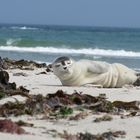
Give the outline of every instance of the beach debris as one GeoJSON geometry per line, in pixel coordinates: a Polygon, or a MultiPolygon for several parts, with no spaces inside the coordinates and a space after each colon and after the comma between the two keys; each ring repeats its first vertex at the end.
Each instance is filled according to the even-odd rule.
{"type": "Polygon", "coordinates": [[[105,114],[107,115],[105,115],[101,117],[96,118],[94,121],[95,122],[107,121],[111,121],[113,119],[112,116],[105,114]]]}
{"type": "Polygon", "coordinates": [[[0,58],[0,70],[7,69],[8,69],[8,67],[1,57],[0,58]]]}
{"type": "Polygon", "coordinates": [[[14,122],[19,126],[32,127],[34,126],[34,124],[25,122],[21,120],[17,121],[19,122],[14,122]]]}
{"type": "Polygon", "coordinates": [[[136,136],[137,139],[140,139],[140,136],[136,136]]]}
{"type": "Polygon", "coordinates": [[[63,90],[59,90],[54,94],[49,94],[46,96],[50,99],[51,98],[58,98],[59,102],[64,105],[70,105],[77,104],[75,105],[89,104],[97,102],[98,100],[96,97],[85,94],[77,93],[79,92],[74,91],[74,93],[70,95],[71,94],[66,94],[68,93],[61,91],[63,90]]]}
{"type": "Polygon", "coordinates": [[[129,112],[129,113],[125,115],[123,114],[119,117],[122,119],[129,118],[130,117],[139,116],[138,112],[136,111],[131,111],[133,112],[129,112]]]}
{"type": "Polygon", "coordinates": [[[19,125],[10,120],[6,119],[4,120],[0,120],[0,132],[9,133],[16,134],[14,133],[19,134],[27,134],[24,129],[19,126],[19,125]]]}
{"type": "Polygon", "coordinates": [[[0,71],[0,99],[1,99],[7,96],[21,95],[22,96],[30,98],[29,97],[29,90],[28,90],[22,86],[18,87],[17,89],[16,84],[17,83],[12,82],[14,83],[10,83],[9,80],[9,76],[8,72],[4,71],[0,71]]]}
{"type": "Polygon", "coordinates": [[[107,98],[105,93],[101,93],[100,92],[99,97],[103,99],[107,99],[107,98]]]}
{"type": "Polygon", "coordinates": [[[1,84],[1,91],[5,91],[3,92],[10,90],[16,90],[17,86],[16,88],[16,83],[14,81],[13,83],[9,83],[5,85],[3,84],[1,84]]]}
{"type": "Polygon", "coordinates": [[[85,119],[89,114],[88,113],[84,111],[85,112],[81,112],[77,114],[74,116],[70,116],[69,120],[75,120],[76,121],[81,119],[85,119]]]}
{"type": "Polygon", "coordinates": [[[9,117],[11,115],[17,116],[27,114],[31,114],[29,109],[27,108],[29,107],[26,108],[25,104],[17,101],[15,102],[10,102],[10,101],[0,106],[0,116],[3,117],[9,117]]]}
{"type": "Polygon", "coordinates": [[[58,135],[58,133],[56,129],[51,129],[47,130],[41,133],[46,134],[48,134],[52,136],[54,138],[56,138],[58,135]]]}
{"type": "Polygon", "coordinates": [[[63,106],[61,107],[55,111],[50,113],[48,118],[55,119],[65,118],[72,114],[73,114],[73,109],[69,107],[65,106],[63,106]]]}
{"type": "MultiPolygon", "coordinates": [[[[24,102],[19,102],[17,99],[16,102],[10,102],[10,101],[2,105],[0,105],[0,116],[5,117],[7,117],[11,115],[17,116],[26,114],[29,115],[39,114],[40,112],[40,114],[44,112],[44,106],[43,106],[45,98],[41,95],[29,95],[29,98],[24,102]]],[[[20,93],[19,95],[21,95],[20,93]]],[[[27,95],[28,97],[28,94],[27,95]]]]}
{"type": "Polygon", "coordinates": [[[115,101],[111,104],[114,104],[112,105],[116,107],[116,108],[128,110],[134,109],[135,110],[139,110],[140,108],[140,101],[124,102],[122,101],[115,101]]]}
{"type": "Polygon", "coordinates": [[[21,86],[15,90],[5,90],[4,92],[6,96],[12,96],[19,95],[23,97],[31,98],[31,95],[29,94],[29,90],[26,89],[22,86],[21,86]]]}
{"type": "MultiPolygon", "coordinates": [[[[42,114],[49,116],[50,114],[56,116],[56,117],[61,116],[63,117],[66,116],[73,114],[73,110],[80,107],[80,108],[89,110],[93,112],[114,113],[116,113],[123,110],[128,110],[126,111],[133,109],[133,111],[137,111],[138,109],[138,104],[136,101],[130,102],[114,101],[113,103],[109,101],[105,98],[100,96],[93,96],[76,92],[75,90],[73,94],[68,94],[64,92],[61,90],[59,90],[55,93],[44,96],[40,94],[34,95],[30,95],[28,90],[21,86],[14,91],[15,90],[7,90],[9,91],[4,93],[9,96],[20,95],[20,96],[27,97],[27,99],[23,102],[19,102],[17,99],[16,102],[8,102],[2,105],[0,105],[0,116],[5,116],[14,115],[16,116],[25,114],[29,115],[42,114]]],[[[105,117],[96,120],[96,121],[103,120],[107,120],[112,119],[108,116],[103,116],[105,117]]],[[[80,115],[75,116],[75,119],[81,118],[83,114],[78,114],[80,115]]],[[[3,94],[0,96],[4,96],[3,94]]]]}
{"type": "Polygon", "coordinates": [[[0,95],[0,99],[4,98],[5,97],[19,95],[25,97],[30,98],[29,91],[30,90],[28,90],[22,86],[21,86],[17,88],[16,89],[16,84],[14,83],[9,83],[8,85],[4,86],[3,85],[1,86],[0,95]]]}
{"type": "Polygon", "coordinates": [[[22,86],[19,86],[19,88],[16,88],[24,92],[29,93],[30,90],[29,90],[22,86]]]}
{"type": "Polygon", "coordinates": [[[61,90],[59,90],[54,94],[48,94],[48,98],[51,99],[49,98],[53,99],[51,98],[57,99],[57,106],[68,105],[82,105],[83,107],[84,108],[89,109],[94,111],[105,112],[112,112],[114,108],[113,107],[111,102],[106,100],[106,99],[99,97],[101,96],[96,97],[86,94],[82,94],[75,91],[72,95],[71,93],[71,95],[67,94],[61,90]]]}
{"type": "Polygon", "coordinates": [[[6,67],[6,68],[11,69],[16,69],[17,68],[23,70],[34,70],[34,67],[39,68],[45,68],[46,67],[46,63],[39,63],[32,61],[28,61],[23,59],[19,60],[12,60],[8,58],[3,58],[2,60],[6,67]]]}
{"type": "Polygon", "coordinates": [[[89,105],[85,105],[85,108],[88,109],[92,110],[96,112],[107,112],[105,113],[115,112],[115,109],[111,102],[106,100],[99,100],[99,101],[93,104],[89,105]]]}
{"type": "Polygon", "coordinates": [[[4,71],[0,71],[0,83],[4,85],[7,85],[9,81],[9,76],[8,72],[4,71]]]}
{"type": "Polygon", "coordinates": [[[131,112],[125,116],[132,117],[136,116],[138,112],[134,111],[132,112],[131,112]]]}
{"type": "Polygon", "coordinates": [[[17,72],[19,73],[13,73],[13,76],[22,76],[27,77],[28,75],[27,74],[22,72],[17,72]]]}
{"type": "Polygon", "coordinates": [[[73,113],[73,109],[69,107],[65,106],[63,107],[61,107],[59,111],[59,114],[63,116],[66,116],[73,113]]]}
{"type": "Polygon", "coordinates": [[[118,131],[113,132],[111,131],[102,133],[104,134],[99,134],[95,135],[87,132],[85,133],[71,134],[70,134],[66,131],[63,132],[65,133],[59,133],[58,135],[62,138],[66,140],[107,140],[105,139],[110,140],[115,140],[115,138],[119,138],[119,137],[123,138],[122,137],[124,138],[126,134],[125,131],[118,131]]]}
{"type": "Polygon", "coordinates": [[[77,135],[75,134],[70,134],[66,131],[62,132],[64,133],[58,133],[58,135],[61,139],[62,138],[66,140],[80,140],[79,137],[78,133],[77,135]]]}
{"type": "Polygon", "coordinates": [[[7,97],[6,96],[6,94],[2,91],[0,91],[0,99],[7,97]]]}

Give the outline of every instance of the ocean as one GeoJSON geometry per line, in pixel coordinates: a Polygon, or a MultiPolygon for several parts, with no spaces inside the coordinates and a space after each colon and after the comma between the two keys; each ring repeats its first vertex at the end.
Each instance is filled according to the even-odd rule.
{"type": "Polygon", "coordinates": [[[99,61],[106,61],[110,63],[121,63],[133,69],[140,70],[140,28],[125,28],[103,27],[90,27],[70,26],[66,26],[44,25],[36,25],[6,24],[0,24],[0,56],[3,58],[7,57],[13,59],[19,60],[20,59],[33,60],[39,62],[52,63],[57,57],[64,56],[68,56],[72,57],[76,60],[83,59],[87,59],[99,61]]]}

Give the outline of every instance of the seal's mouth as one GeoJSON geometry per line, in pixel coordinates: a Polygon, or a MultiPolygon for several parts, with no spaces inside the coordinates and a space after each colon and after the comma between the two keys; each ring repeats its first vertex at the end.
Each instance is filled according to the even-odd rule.
{"type": "Polygon", "coordinates": [[[70,73],[70,70],[68,69],[64,69],[62,72],[66,74],[66,73],[70,73]]]}

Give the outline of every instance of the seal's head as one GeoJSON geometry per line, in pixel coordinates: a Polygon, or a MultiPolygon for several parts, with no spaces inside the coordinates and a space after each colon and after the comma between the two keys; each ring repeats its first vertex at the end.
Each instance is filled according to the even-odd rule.
{"type": "Polygon", "coordinates": [[[74,60],[71,59],[71,58],[63,56],[64,57],[60,57],[55,60],[52,65],[53,70],[54,74],[60,78],[62,78],[66,77],[72,73],[72,68],[71,68],[73,64],[74,60]]]}

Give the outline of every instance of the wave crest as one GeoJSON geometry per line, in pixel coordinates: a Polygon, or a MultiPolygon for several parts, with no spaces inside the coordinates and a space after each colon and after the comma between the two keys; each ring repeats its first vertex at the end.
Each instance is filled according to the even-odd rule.
{"type": "Polygon", "coordinates": [[[69,54],[83,54],[87,55],[104,56],[121,57],[140,57],[140,52],[127,51],[123,50],[109,50],[94,48],[96,49],[87,48],[89,49],[72,49],[64,48],[60,47],[62,48],[48,47],[25,47],[9,46],[0,46],[0,50],[3,51],[10,51],[25,52],[42,53],[52,53],[69,54]]]}
{"type": "Polygon", "coordinates": [[[24,30],[35,30],[39,28],[29,27],[24,26],[20,27],[18,26],[15,26],[11,27],[11,29],[15,29],[24,30]]]}
{"type": "Polygon", "coordinates": [[[10,46],[11,45],[15,45],[18,41],[22,40],[20,38],[18,39],[9,39],[6,41],[6,45],[10,46]]]}

